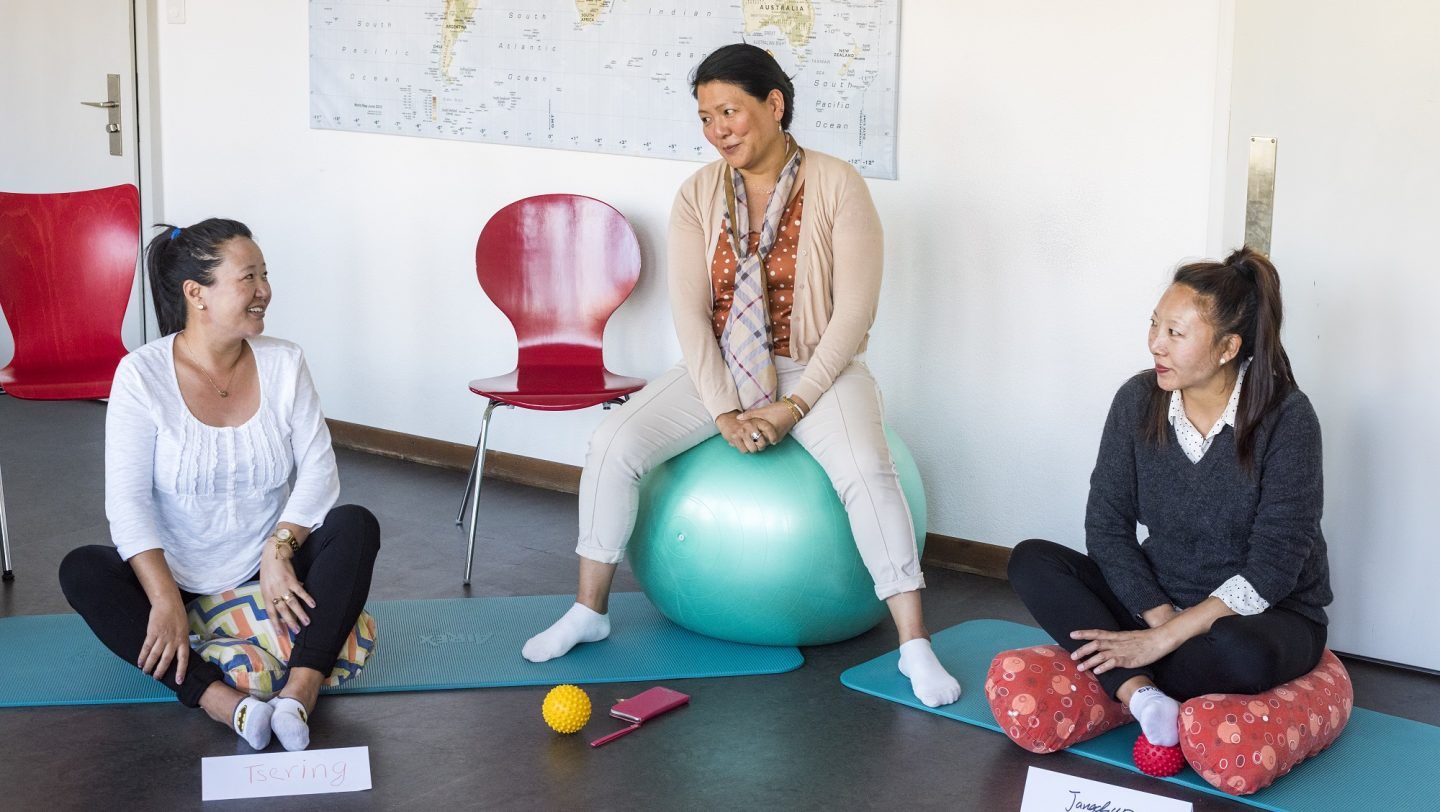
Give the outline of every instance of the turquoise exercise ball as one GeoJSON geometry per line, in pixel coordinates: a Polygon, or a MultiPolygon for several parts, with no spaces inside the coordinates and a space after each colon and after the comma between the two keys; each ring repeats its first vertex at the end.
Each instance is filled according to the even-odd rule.
{"type": "MultiPolygon", "coordinates": [[[[628,548],[630,564],[647,597],[663,615],[684,628],[715,638],[763,645],[815,645],[841,641],[869,630],[887,615],[886,605],[876,598],[872,579],[855,546],[844,507],[823,468],[791,437],[759,454],[740,454],[717,435],[659,466],[641,480],[638,520],[628,548]]],[[[926,502],[919,473],[906,445],[887,428],[887,438],[920,545],[924,543],[926,502]]]]}

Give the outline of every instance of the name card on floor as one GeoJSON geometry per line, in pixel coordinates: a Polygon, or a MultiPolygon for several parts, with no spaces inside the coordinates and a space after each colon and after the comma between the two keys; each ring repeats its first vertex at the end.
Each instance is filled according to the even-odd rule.
{"type": "Polygon", "coordinates": [[[1028,772],[1020,812],[1194,812],[1191,803],[1058,773],[1031,766],[1028,772]]]}
{"type": "Polygon", "coordinates": [[[206,758],[202,759],[202,801],[359,791],[371,789],[371,781],[368,747],[357,747],[206,758]]]}

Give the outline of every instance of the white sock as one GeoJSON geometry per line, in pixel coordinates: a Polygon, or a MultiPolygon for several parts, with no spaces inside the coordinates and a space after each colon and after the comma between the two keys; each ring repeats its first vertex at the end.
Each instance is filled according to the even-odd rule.
{"type": "Polygon", "coordinates": [[[276,736],[287,751],[295,751],[307,749],[309,742],[308,716],[302,703],[290,697],[276,696],[268,702],[273,711],[271,726],[276,736]]]}
{"type": "Polygon", "coordinates": [[[1180,704],[1155,686],[1144,686],[1134,692],[1128,704],[1130,712],[1140,723],[1144,734],[1151,743],[1160,746],[1177,746],[1179,741],[1178,724],[1180,704]]]}
{"type": "Polygon", "coordinates": [[[272,731],[272,707],[252,697],[247,696],[238,703],[232,715],[232,728],[254,749],[258,751],[266,748],[270,742],[272,731]]]}
{"type": "Polygon", "coordinates": [[[935,707],[951,704],[960,698],[962,691],[960,684],[944,667],[934,655],[929,639],[917,638],[900,645],[899,671],[911,680],[913,692],[926,706],[935,707]]]}
{"type": "Polygon", "coordinates": [[[608,637],[610,630],[610,621],[607,614],[600,614],[577,602],[562,617],[546,630],[530,638],[522,648],[522,656],[532,662],[544,662],[564,655],[579,643],[600,641],[608,637]]]}

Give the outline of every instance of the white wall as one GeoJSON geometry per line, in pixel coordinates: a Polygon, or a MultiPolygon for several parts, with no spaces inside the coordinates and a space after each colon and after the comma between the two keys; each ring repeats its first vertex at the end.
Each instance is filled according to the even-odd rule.
{"type": "MultiPolygon", "coordinates": [[[[911,445],[926,481],[934,532],[1008,545],[1034,534],[1079,544],[1088,476],[1108,400],[1125,376],[1149,364],[1144,345],[1146,317],[1176,261],[1205,253],[1211,216],[1212,140],[1224,3],[1131,1],[902,3],[899,180],[871,182],[887,231],[887,281],[869,358],[886,392],[890,421],[911,445]]],[[[330,417],[457,442],[473,443],[482,403],[464,387],[469,378],[508,372],[515,357],[511,328],[479,291],[473,273],[473,243],[488,215],[513,199],[543,192],[575,191],[608,200],[630,218],[640,237],[646,270],[635,296],[617,313],[607,337],[609,366],[617,372],[653,377],[677,360],[660,263],[671,195],[696,164],[559,151],[311,130],[307,126],[307,8],[291,0],[190,0],[186,25],[158,24],[164,217],[184,224],[213,214],[242,218],[255,229],[278,291],[269,330],[304,344],[330,417]]],[[[601,411],[541,415],[515,410],[496,414],[492,448],[578,465],[601,411]]]]}
{"type": "Polygon", "coordinates": [[[1325,439],[1326,533],[1336,601],[1331,610],[1331,645],[1339,650],[1440,670],[1440,629],[1431,619],[1435,576],[1440,570],[1440,467],[1440,434],[1434,429],[1440,382],[1436,375],[1435,303],[1440,300],[1435,236],[1440,207],[1440,7],[1425,0],[1390,0],[1379,7],[1343,0],[1247,0],[1236,7],[1233,98],[1226,203],[1230,242],[1242,239],[1247,141],[1252,134],[1278,137],[1272,256],[1284,282],[1287,311],[1285,338],[1301,386],[1316,405],[1325,439]]]}

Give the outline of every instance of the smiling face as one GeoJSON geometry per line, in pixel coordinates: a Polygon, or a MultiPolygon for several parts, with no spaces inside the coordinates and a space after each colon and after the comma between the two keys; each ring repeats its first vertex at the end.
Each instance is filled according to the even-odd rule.
{"type": "Polygon", "coordinates": [[[772,90],[764,101],[757,99],[739,86],[727,82],[713,81],[696,86],[696,95],[699,116],[705,137],[732,168],[743,170],[757,170],[784,157],[786,141],[780,125],[784,112],[784,98],[779,90],[772,90]]]}
{"type": "Polygon", "coordinates": [[[1151,317],[1149,332],[1149,348],[1154,359],[1158,386],[1167,391],[1198,389],[1223,385],[1226,365],[1231,363],[1240,343],[1236,335],[1217,336],[1214,326],[1207,316],[1206,302],[1191,288],[1182,284],[1172,284],[1162,297],[1151,317]]]}
{"type": "Polygon", "coordinates": [[[212,271],[212,283],[206,287],[194,282],[185,282],[186,295],[190,305],[186,326],[198,326],[217,337],[252,338],[264,332],[264,316],[272,295],[263,255],[255,241],[244,237],[236,237],[223,243],[220,249],[222,260],[212,271]]]}

